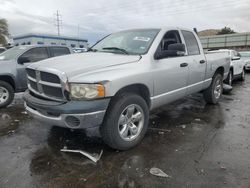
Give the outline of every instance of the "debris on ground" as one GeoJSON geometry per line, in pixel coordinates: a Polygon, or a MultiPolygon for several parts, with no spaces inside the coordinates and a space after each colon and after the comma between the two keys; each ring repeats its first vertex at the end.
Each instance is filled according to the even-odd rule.
{"type": "Polygon", "coordinates": [[[160,177],[169,178],[171,178],[171,176],[170,176],[164,172],[160,169],[155,167],[154,167],[150,169],[150,173],[153,175],[160,177]]]}
{"type": "Polygon", "coordinates": [[[159,131],[158,134],[163,135],[165,133],[163,131],[159,131]]]}
{"type": "Polygon", "coordinates": [[[181,125],[181,126],[184,130],[186,127],[186,125],[181,125]]]}
{"type": "Polygon", "coordinates": [[[14,122],[20,122],[20,120],[16,119],[15,118],[14,122]]]}
{"type": "Polygon", "coordinates": [[[2,114],[1,117],[2,120],[10,120],[12,118],[7,114],[2,114]]]}
{"type": "Polygon", "coordinates": [[[10,130],[10,132],[9,130],[7,134],[14,134],[15,132],[15,130],[10,130]]]}
{"type": "Polygon", "coordinates": [[[24,112],[20,112],[23,114],[27,114],[27,111],[22,111],[24,112]]]}
{"type": "Polygon", "coordinates": [[[102,149],[99,155],[97,154],[91,154],[85,151],[79,150],[72,150],[66,149],[66,147],[64,147],[64,149],[59,150],[63,152],[64,152],[79,153],[85,156],[91,160],[96,163],[96,162],[100,160],[100,159],[102,155],[103,151],[102,149]]]}
{"type": "Polygon", "coordinates": [[[223,84],[223,94],[228,94],[232,91],[233,87],[229,85],[225,84],[223,84]]]}
{"type": "Polygon", "coordinates": [[[223,170],[226,170],[226,167],[224,166],[219,167],[223,170]]]}
{"type": "Polygon", "coordinates": [[[171,130],[167,129],[154,128],[150,127],[150,128],[147,129],[151,130],[156,131],[160,132],[158,131],[163,132],[171,132],[171,130]]]}
{"type": "Polygon", "coordinates": [[[200,118],[196,118],[195,121],[199,121],[200,123],[201,119],[200,118]]]}

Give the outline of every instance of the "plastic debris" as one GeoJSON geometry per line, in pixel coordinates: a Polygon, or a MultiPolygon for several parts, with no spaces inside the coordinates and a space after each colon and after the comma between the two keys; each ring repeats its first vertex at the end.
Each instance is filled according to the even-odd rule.
{"type": "Polygon", "coordinates": [[[27,111],[22,111],[24,112],[20,112],[23,114],[27,114],[27,111]]]}
{"type": "Polygon", "coordinates": [[[223,170],[226,170],[226,167],[224,166],[219,167],[223,170]]]}
{"type": "Polygon", "coordinates": [[[154,167],[150,169],[150,173],[153,175],[160,177],[169,178],[171,178],[171,176],[170,176],[164,172],[160,169],[155,167],[154,167]]]}
{"type": "Polygon", "coordinates": [[[79,153],[85,156],[91,160],[96,163],[96,162],[100,160],[100,159],[102,155],[103,151],[102,149],[99,155],[97,154],[91,154],[85,151],[79,150],[72,150],[66,149],[64,146],[64,149],[59,150],[62,152],[64,152],[79,153]]]}
{"type": "Polygon", "coordinates": [[[15,119],[14,122],[19,122],[21,120],[15,119]]]}
{"type": "Polygon", "coordinates": [[[157,132],[161,135],[163,135],[165,133],[162,131],[157,132]]]}

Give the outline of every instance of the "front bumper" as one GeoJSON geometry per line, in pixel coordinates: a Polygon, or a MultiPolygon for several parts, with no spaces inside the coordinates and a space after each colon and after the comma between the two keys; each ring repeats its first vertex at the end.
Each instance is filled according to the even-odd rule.
{"type": "Polygon", "coordinates": [[[83,129],[92,128],[101,125],[103,121],[104,116],[110,100],[109,98],[102,99],[90,101],[77,101],[59,102],[49,101],[37,98],[33,96],[27,91],[24,94],[25,108],[28,113],[34,118],[39,121],[49,125],[53,125],[63,127],[74,129],[83,129]]]}

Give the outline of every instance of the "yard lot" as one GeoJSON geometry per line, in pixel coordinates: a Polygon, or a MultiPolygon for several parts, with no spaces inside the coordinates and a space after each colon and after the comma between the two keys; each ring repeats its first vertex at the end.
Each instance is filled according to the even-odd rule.
{"type": "Polygon", "coordinates": [[[6,109],[0,109],[0,188],[15,187],[21,188],[34,187],[103,187],[197,187],[243,187],[248,188],[250,184],[250,85],[250,75],[248,74],[245,82],[236,82],[231,95],[224,95],[219,105],[213,106],[205,104],[201,94],[197,94],[178,101],[152,113],[150,120],[150,127],[142,143],[135,148],[124,152],[115,151],[109,148],[96,136],[96,131],[87,132],[77,131],[44,125],[35,121],[24,112],[21,95],[17,96],[13,105],[6,109]],[[100,161],[96,164],[80,154],[63,153],[59,150],[65,146],[69,149],[79,149],[98,154],[103,148],[103,155],[100,161]],[[162,178],[151,175],[149,172],[151,167],[158,167],[170,176],[170,178],[162,178]]]}

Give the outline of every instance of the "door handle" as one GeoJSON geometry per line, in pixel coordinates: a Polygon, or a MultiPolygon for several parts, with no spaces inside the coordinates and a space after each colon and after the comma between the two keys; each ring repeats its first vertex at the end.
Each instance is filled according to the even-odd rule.
{"type": "Polygon", "coordinates": [[[200,64],[203,64],[207,62],[204,60],[200,60],[200,64]]]}
{"type": "Polygon", "coordinates": [[[181,62],[180,67],[184,67],[188,66],[188,63],[182,63],[181,62]]]}

